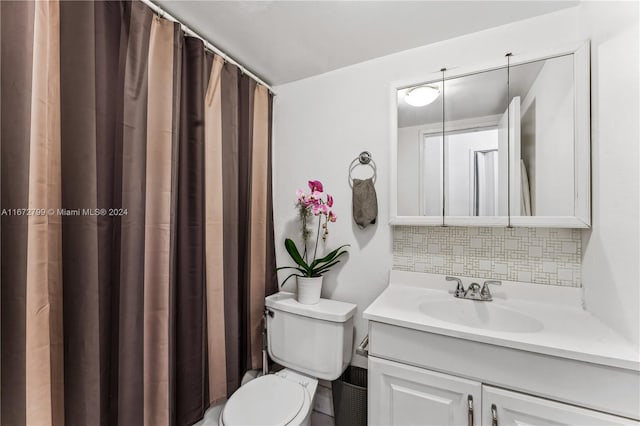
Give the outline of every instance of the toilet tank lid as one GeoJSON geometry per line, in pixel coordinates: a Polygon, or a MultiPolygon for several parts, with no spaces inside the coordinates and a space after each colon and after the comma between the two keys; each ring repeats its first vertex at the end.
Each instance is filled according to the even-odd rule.
{"type": "Polygon", "coordinates": [[[267,297],[265,301],[266,306],[269,308],[313,318],[335,322],[345,322],[353,316],[357,307],[355,304],[327,299],[320,299],[319,304],[310,305],[302,304],[297,301],[294,293],[284,292],[279,292],[267,297]]]}

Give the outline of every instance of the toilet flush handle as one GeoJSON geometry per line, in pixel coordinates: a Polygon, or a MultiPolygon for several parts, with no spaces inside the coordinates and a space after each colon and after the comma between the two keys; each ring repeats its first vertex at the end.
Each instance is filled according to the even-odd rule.
{"type": "Polygon", "coordinates": [[[367,334],[356,349],[356,353],[361,356],[368,357],[369,336],[367,334]]]}

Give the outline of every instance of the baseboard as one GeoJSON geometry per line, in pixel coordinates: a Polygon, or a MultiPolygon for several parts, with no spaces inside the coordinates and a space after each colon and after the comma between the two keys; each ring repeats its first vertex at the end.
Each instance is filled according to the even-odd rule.
{"type": "Polygon", "coordinates": [[[333,407],[332,395],[331,388],[324,386],[327,383],[330,387],[330,382],[326,382],[325,383],[320,382],[317,388],[315,398],[314,410],[321,413],[332,417],[334,416],[333,407]]]}
{"type": "Polygon", "coordinates": [[[331,389],[331,387],[332,381],[327,380],[323,379],[318,379],[318,382],[319,386],[320,386],[331,389]]]}

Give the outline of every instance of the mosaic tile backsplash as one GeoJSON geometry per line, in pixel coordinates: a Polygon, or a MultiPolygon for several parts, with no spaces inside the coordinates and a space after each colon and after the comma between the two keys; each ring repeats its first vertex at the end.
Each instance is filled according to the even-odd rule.
{"type": "Polygon", "coordinates": [[[536,228],[500,228],[396,226],[393,230],[393,261],[394,269],[408,271],[469,276],[479,276],[507,280],[577,287],[581,287],[581,231],[576,229],[536,228]]]}

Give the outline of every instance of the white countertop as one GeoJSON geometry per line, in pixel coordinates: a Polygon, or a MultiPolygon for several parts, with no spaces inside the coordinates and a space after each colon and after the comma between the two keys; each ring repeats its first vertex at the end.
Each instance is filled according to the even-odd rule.
{"type": "MultiPolygon", "coordinates": [[[[455,299],[452,294],[457,283],[445,280],[443,275],[408,272],[393,270],[390,275],[390,284],[383,292],[363,313],[364,318],[373,321],[479,342],[604,365],[640,371],[640,350],[582,307],[581,289],[575,288],[504,281],[502,287],[492,287],[493,301],[486,302],[455,299]],[[533,318],[542,324],[541,330],[530,332],[510,332],[476,328],[436,319],[421,312],[419,306],[425,302],[433,302],[438,300],[447,301],[455,300],[461,303],[487,303],[513,310],[533,318]]],[[[482,283],[481,279],[463,278],[465,289],[471,281],[482,283]]]]}

